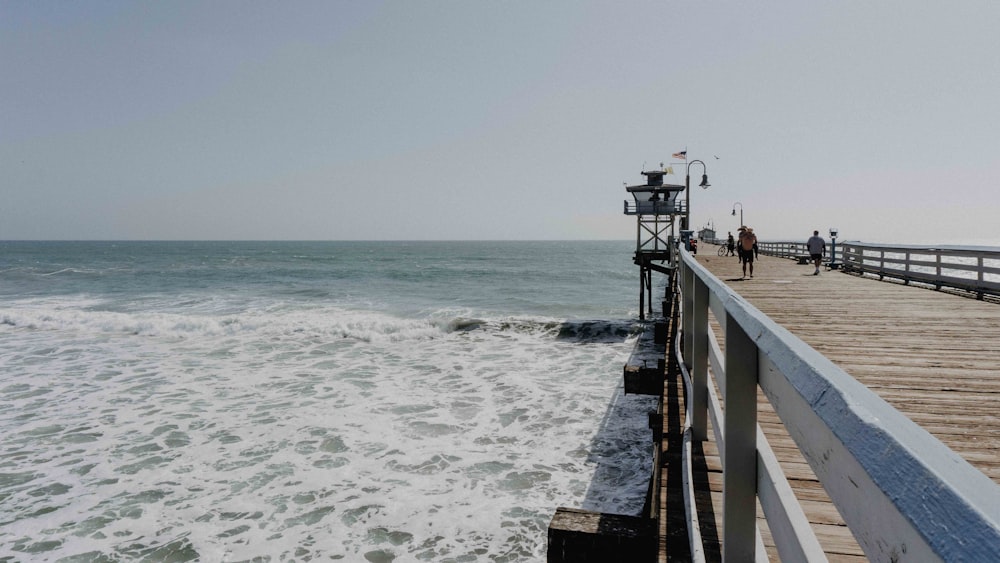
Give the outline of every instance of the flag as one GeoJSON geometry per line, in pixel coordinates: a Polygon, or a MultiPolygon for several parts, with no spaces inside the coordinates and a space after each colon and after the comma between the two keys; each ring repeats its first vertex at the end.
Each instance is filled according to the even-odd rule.
{"type": "Polygon", "coordinates": [[[672,158],[684,160],[686,160],[686,150],[684,151],[677,152],[672,154],[672,158]]]}
{"type": "Polygon", "coordinates": [[[663,169],[663,170],[665,174],[669,174],[673,175],[674,173],[672,166],[668,166],[663,169]]]}

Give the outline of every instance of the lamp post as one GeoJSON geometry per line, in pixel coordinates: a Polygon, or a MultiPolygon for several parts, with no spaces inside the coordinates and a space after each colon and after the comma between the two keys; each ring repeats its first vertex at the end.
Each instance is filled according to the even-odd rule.
{"type": "Polygon", "coordinates": [[[739,205],[740,209],[740,227],[744,226],[743,219],[743,206],[741,202],[735,202],[733,205],[732,216],[736,216],[736,206],[739,205]]]}
{"type": "Polygon", "coordinates": [[[686,224],[684,225],[684,229],[689,229],[690,219],[690,175],[689,170],[691,165],[697,163],[701,164],[703,168],[703,173],[702,180],[699,186],[706,190],[710,185],[707,176],[707,168],[704,162],[700,160],[692,160],[686,164],[686,178],[685,183],[686,199],[685,203],[686,207],[687,217],[686,224]]]}
{"type": "Polygon", "coordinates": [[[836,238],[838,235],[838,229],[833,227],[829,228],[829,233],[831,237],[831,260],[829,266],[831,270],[836,270],[840,266],[836,262],[836,238]]]}

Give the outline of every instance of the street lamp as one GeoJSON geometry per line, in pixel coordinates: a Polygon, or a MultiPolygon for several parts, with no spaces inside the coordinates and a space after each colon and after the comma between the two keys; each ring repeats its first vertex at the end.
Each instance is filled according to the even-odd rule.
{"type": "Polygon", "coordinates": [[[689,170],[691,165],[695,163],[701,164],[703,168],[703,173],[702,180],[699,186],[706,190],[710,185],[707,176],[707,168],[704,162],[700,160],[692,160],[686,164],[686,178],[685,182],[686,198],[685,202],[687,213],[687,224],[684,225],[684,229],[689,229],[690,215],[690,175],[689,170]]]}
{"type": "Polygon", "coordinates": [[[736,216],[736,206],[739,205],[740,209],[740,227],[744,226],[743,219],[743,206],[741,202],[735,202],[733,205],[732,216],[736,216]]]}
{"type": "Polygon", "coordinates": [[[829,265],[831,270],[836,270],[840,266],[836,262],[836,238],[838,235],[838,229],[833,227],[829,228],[829,233],[831,237],[831,261],[829,265]]]}

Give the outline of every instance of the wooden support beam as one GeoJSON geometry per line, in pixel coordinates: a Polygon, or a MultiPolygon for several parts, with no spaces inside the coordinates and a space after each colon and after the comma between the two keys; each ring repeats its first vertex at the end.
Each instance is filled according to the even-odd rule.
{"type": "Polygon", "coordinates": [[[583,510],[559,507],[548,528],[547,563],[577,563],[623,561],[642,563],[655,561],[658,546],[657,525],[654,519],[631,516],[592,512],[583,510]]]}

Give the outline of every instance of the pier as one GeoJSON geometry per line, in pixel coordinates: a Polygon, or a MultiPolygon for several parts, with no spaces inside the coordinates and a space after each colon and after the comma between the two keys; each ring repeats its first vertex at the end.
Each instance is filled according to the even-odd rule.
{"type": "MultiPolygon", "coordinates": [[[[717,256],[713,246],[705,245],[697,256],[679,251],[675,287],[668,285],[660,331],[669,333],[670,342],[664,345],[662,410],[650,418],[655,444],[651,517],[657,527],[657,548],[648,561],[825,561],[996,560],[1000,552],[1000,307],[982,285],[951,290],[924,274],[910,278],[863,269],[825,270],[818,276],[791,255],[759,256],[754,279],[744,278],[736,257],[717,256]],[[723,457],[739,471],[723,471],[723,457]]],[[[986,268],[993,278],[1000,256],[989,255],[986,268]]],[[[634,536],[643,523],[640,518],[624,536],[634,536]]],[[[649,356],[648,342],[639,355],[649,356]]]]}
{"type": "MultiPolygon", "coordinates": [[[[978,481],[972,492],[996,500],[1000,474],[1000,418],[996,409],[1000,395],[1000,305],[981,302],[965,296],[831,270],[813,277],[812,268],[784,258],[760,256],[754,279],[744,279],[737,259],[701,253],[695,260],[767,316],[825,357],[992,481],[992,485],[978,481]]],[[[773,409],[763,391],[757,390],[758,421],[827,559],[841,561],[880,559],[862,549],[855,537],[867,530],[851,531],[773,409]]],[[[721,515],[722,478],[717,448],[712,439],[702,443],[707,479],[704,483],[721,515]]],[[[772,560],[779,560],[764,519],[759,519],[764,545],[772,560]]],[[[970,530],[950,529],[954,541],[967,541],[970,530]]],[[[872,455],[874,463],[892,464],[892,458],[872,455]]],[[[877,501],[857,508],[878,511],[877,501]]],[[[717,323],[712,329],[720,340],[725,340],[717,323]]],[[[987,553],[996,553],[1000,548],[995,542],[987,553]]],[[[893,555],[886,552],[884,560],[893,560],[893,555]]],[[[1000,506],[992,506],[994,519],[1000,506]]],[[[928,499],[913,498],[918,503],[928,499]]]]}
{"type": "MultiPolygon", "coordinates": [[[[646,184],[626,187],[624,213],[637,219],[635,263],[640,268],[639,318],[654,317],[623,370],[624,392],[660,396],[658,411],[649,414],[652,455],[649,492],[641,515],[602,514],[560,507],[548,527],[549,563],[572,561],[742,562],[747,561],[1000,561],[1000,249],[981,247],[928,247],[842,242],[837,253],[835,228],[822,274],[812,267],[803,241],[760,241],[756,267],[747,278],[737,257],[725,256],[711,232],[702,231],[702,252],[697,255],[689,226],[690,174],[683,185],[663,184],[663,170],[644,171],[646,184]],[[653,286],[664,288],[659,318],[654,315],[653,286]],[[664,274],[663,283],[655,285],[652,273],[664,274]]],[[[700,186],[708,187],[707,171],[700,186]]]]}

